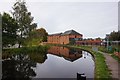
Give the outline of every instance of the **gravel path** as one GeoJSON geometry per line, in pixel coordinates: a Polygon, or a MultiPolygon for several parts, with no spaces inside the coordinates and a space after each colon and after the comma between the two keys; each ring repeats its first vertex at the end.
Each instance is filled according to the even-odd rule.
{"type": "Polygon", "coordinates": [[[117,63],[119,62],[112,57],[110,56],[112,55],[105,53],[101,52],[99,52],[103,54],[106,59],[106,63],[108,67],[112,74],[111,77],[112,75],[113,80],[115,79],[116,80],[120,80],[120,63],[117,63]]]}

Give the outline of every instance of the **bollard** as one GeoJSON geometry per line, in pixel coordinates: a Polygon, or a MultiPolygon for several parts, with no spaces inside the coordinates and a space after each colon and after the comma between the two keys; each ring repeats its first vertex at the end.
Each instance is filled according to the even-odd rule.
{"type": "Polygon", "coordinates": [[[83,72],[83,74],[77,73],[77,80],[86,80],[86,76],[83,72]]]}

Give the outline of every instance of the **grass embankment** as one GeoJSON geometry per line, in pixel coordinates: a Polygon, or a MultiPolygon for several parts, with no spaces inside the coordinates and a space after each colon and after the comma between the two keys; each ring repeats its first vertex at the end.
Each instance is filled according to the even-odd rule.
{"type": "Polygon", "coordinates": [[[28,47],[37,46],[42,42],[42,38],[31,38],[33,39],[29,38],[25,40],[23,44],[23,45],[28,47]]]}
{"type": "Polygon", "coordinates": [[[88,51],[94,56],[95,60],[95,79],[97,80],[101,79],[99,80],[104,79],[102,80],[106,79],[104,80],[108,79],[109,80],[111,78],[109,69],[108,68],[105,61],[105,58],[101,53],[93,51],[91,46],[69,46],[71,47],[78,48],[88,51]]]}
{"type": "Polygon", "coordinates": [[[120,46],[114,46],[113,46],[111,50],[107,50],[107,48],[103,46],[99,46],[98,49],[99,51],[104,52],[109,54],[116,60],[120,63],[120,58],[113,53],[115,52],[120,52],[120,46]],[[117,47],[117,49],[115,48],[117,47]]]}

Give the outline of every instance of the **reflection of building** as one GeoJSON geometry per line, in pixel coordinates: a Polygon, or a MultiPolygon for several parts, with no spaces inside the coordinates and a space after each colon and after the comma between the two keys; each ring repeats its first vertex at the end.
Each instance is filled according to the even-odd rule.
{"type": "Polygon", "coordinates": [[[66,60],[72,61],[72,62],[81,57],[82,57],[82,51],[79,49],[72,49],[74,48],[69,49],[65,47],[54,46],[52,47],[48,50],[49,55],[50,54],[51,54],[64,57],[66,60]]]}
{"type": "Polygon", "coordinates": [[[48,36],[48,43],[57,44],[64,44],[75,43],[75,41],[81,40],[83,35],[78,33],[79,32],[77,32],[73,30],[68,30],[70,31],[67,31],[63,33],[53,34],[48,36]]]}

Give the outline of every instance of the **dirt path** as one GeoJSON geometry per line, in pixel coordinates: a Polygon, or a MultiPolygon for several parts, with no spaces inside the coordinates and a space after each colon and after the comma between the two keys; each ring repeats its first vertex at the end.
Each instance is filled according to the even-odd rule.
{"type": "Polygon", "coordinates": [[[116,60],[115,59],[111,57],[112,56],[106,53],[101,52],[99,52],[103,54],[106,59],[106,63],[108,67],[112,74],[113,75],[111,75],[113,79],[120,80],[120,63],[116,62],[118,61],[116,60]]]}

